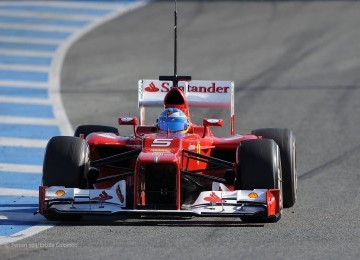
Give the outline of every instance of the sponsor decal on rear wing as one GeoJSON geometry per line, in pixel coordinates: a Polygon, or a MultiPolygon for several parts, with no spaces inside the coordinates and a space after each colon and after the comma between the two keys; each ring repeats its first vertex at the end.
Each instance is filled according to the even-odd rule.
{"type": "MultiPolygon", "coordinates": [[[[178,82],[178,87],[183,91],[188,103],[189,107],[212,108],[218,108],[229,109],[231,123],[234,119],[234,81],[209,81],[193,80],[188,82],[182,81],[178,82]]],[[[166,94],[172,87],[173,83],[170,81],[165,81],[144,79],[139,81],[138,88],[138,105],[140,109],[140,124],[145,124],[145,107],[162,107],[164,104],[164,98],[166,94]]]]}
{"type": "MultiPolygon", "coordinates": [[[[234,99],[234,81],[203,81],[195,80],[188,82],[179,82],[179,88],[183,91],[188,102],[189,106],[197,107],[212,108],[212,107],[227,108],[231,109],[233,107],[234,99]]],[[[164,81],[143,79],[139,81],[139,92],[138,103],[139,107],[152,107],[162,106],[165,95],[172,87],[172,81],[164,81]]]]}

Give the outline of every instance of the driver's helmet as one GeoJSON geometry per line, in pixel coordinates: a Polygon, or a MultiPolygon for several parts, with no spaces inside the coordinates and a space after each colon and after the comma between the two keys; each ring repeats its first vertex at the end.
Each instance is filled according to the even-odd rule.
{"type": "Polygon", "coordinates": [[[161,131],[168,131],[178,133],[185,133],[189,130],[190,123],[184,112],[177,108],[166,108],[159,116],[157,120],[157,128],[161,131]]]}

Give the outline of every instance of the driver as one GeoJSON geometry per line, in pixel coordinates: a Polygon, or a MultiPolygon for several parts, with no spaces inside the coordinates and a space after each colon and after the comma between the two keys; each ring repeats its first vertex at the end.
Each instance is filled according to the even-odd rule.
{"type": "Polygon", "coordinates": [[[158,116],[156,127],[161,131],[167,132],[168,131],[174,133],[186,133],[189,129],[190,123],[184,112],[177,108],[167,108],[158,116]]]}

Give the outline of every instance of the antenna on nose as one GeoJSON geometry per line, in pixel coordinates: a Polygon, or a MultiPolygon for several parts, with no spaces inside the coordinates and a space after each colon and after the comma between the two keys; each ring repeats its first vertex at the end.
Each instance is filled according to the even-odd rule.
{"type": "Polygon", "coordinates": [[[172,76],[159,76],[159,80],[162,81],[172,81],[173,83],[173,87],[178,87],[178,82],[181,81],[191,81],[191,76],[178,76],[177,73],[177,0],[174,0],[174,75],[172,76]]]}
{"type": "Polygon", "coordinates": [[[177,76],[177,0],[174,0],[174,32],[174,76],[177,76]]]}

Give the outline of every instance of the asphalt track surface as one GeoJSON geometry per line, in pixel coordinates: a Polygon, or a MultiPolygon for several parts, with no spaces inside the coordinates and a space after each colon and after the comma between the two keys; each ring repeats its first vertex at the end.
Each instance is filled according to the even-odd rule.
{"type": "MultiPolygon", "coordinates": [[[[159,220],[149,219],[116,221],[90,217],[79,223],[62,224],[20,242],[26,245],[37,244],[37,248],[8,248],[1,250],[8,259],[21,259],[64,258],[71,259],[106,258],[129,259],[296,259],[359,259],[360,223],[359,217],[360,205],[359,187],[360,183],[359,161],[360,157],[360,45],[360,3],[352,1],[276,2],[216,2],[195,1],[179,3],[179,72],[192,75],[194,79],[234,80],[236,84],[236,96],[237,132],[244,133],[260,127],[287,127],[293,130],[297,138],[298,184],[298,201],[293,208],[285,210],[281,221],[273,224],[243,224],[239,220],[223,219],[159,220]]],[[[155,78],[160,74],[172,73],[172,3],[159,2],[131,12],[91,32],[76,43],[67,55],[62,76],[62,88],[65,107],[73,126],[86,123],[116,125],[116,117],[121,114],[137,114],[137,79],[142,78],[155,78]]],[[[207,110],[203,113],[212,117],[226,116],[226,113],[207,110]]]]}

